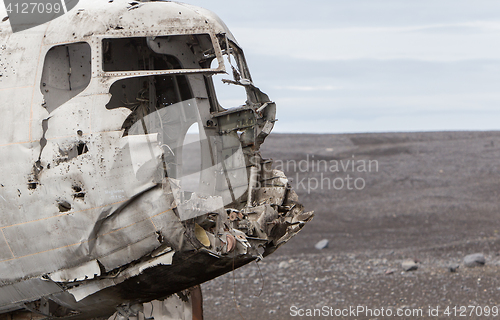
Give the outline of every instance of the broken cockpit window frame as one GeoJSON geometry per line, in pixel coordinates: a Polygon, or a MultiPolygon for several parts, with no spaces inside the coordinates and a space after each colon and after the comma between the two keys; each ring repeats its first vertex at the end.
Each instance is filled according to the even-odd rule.
{"type": "Polygon", "coordinates": [[[217,119],[219,132],[224,135],[231,132],[239,134],[241,143],[246,147],[249,146],[259,145],[270,132],[276,120],[276,105],[270,100],[268,96],[257,88],[253,83],[243,52],[235,42],[231,41],[229,37],[225,34],[218,34],[218,39],[224,58],[227,62],[226,66],[226,70],[230,70],[225,74],[233,79],[221,78],[217,75],[212,75],[207,78],[212,86],[218,87],[218,95],[212,94],[212,103],[217,107],[218,112],[213,113],[213,117],[217,119]],[[232,91],[238,93],[231,96],[229,100],[229,108],[223,108],[220,103],[225,101],[223,86],[218,86],[217,81],[230,86],[232,91]],[[243,94],[236,87],[244,88],[246,101],[240,98],[243,94]]]}
{"type": "Polygon", "coordinates": [[[218,34],[217,37],[222,53],[222,58],[226,71],[222,74],[214,74],[206,77],[210,87],[215,89],[211,94],[212,99],[211,103],[216,106],[215,109],[221,112],[246,104],[257,102],[253,93],[245,86],[252,84],[251,76],[242,51],[236,43],[228,39],[227,34],[218,34]]]}
{"type": "MultiPolygon", "coordinates": [[[[253,122],[254,114],[263,119],[272,123],[275,121],[275,106],[268,96],[260,91],[254,84],[243,52],[236,42],[231,41],[226,34],[218,34],[217,38],[222,51],[223,59],[225,66],[226,74],[214,74],[207,77],[207,81],[211,87],[215,88],[210,96],[212,98],[211,102],[216,110],[215,116],[219,116],[228,112],[232,113],[241,111],[246,112],[251,114],[248,119],[243,119],[244,123],[253,122]]],[[[230,126],[223,129],[221,128],[224,133],[230,130],[244,131],[247,128],[233,128],[230,126]]],[[[249,127],[245,124],[244,127],[249,127]]]]}
{"type": "MultiPolygon", "coordinates": [[[[235,85],[227,82],[228,80],[231,81],[230,78],[229,73],[222,74],[214,74],[209,76],[210,81],[213,85],[215,90],[213,94],[214,98],[212,104],[216,106],[215,109],[221,112],[225,111],[231,108],[237,107],[245,104],[247,99],[247,94],[246,89],[242,86],[235,85]]],[[[230,62],[231,56],[224,54],[223,58],[226,68],[230,73],[232,68],[231,66],[234,62],[234,58],[232,64],[230,62]]]]}

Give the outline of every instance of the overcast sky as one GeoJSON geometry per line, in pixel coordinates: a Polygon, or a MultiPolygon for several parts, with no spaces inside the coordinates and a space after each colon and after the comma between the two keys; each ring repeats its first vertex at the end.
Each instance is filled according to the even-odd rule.
{"type": "MultiPolygon", "coordinates": [[[[500,0],[420,0],[416,1],[390,0],[313,0],[307,1],[285,0],[187,0],[183,2],[205,7],[217,13],[227,24],[245,51],[254,82],[278,104],[278,120],[274,132],[317,132],[328,133],[351,132],[472,130],[500,130],[500,0]]],[[[232,103],[231,97],[226,97],[227,107],[232,103]]]]}
{"type": "Polygon", "coordinates": [[[395,0],[312,0],[308,1],[278,0],[225,1],[221,0],[192,0],[186,2],[204,7],[217,13],[227,24],[245,51],[255,83],[277,103],[279,120],[275,127],[277,132],[362,132],[468,130],[500,130],[500,1],[428,0],[409,1],[395,0]]]}

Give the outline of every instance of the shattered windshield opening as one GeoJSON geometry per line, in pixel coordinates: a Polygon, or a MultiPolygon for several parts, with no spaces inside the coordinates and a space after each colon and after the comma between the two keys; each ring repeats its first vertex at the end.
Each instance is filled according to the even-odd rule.
{"type": "MultiPolygon", "coordinates": [[[[222,50],[224,64],[226,73],[222,74],[215,74],[210,77],[216,91],[216,102],[219,108],[223,110],[245,106],[249,106],[258,101],[252,89],[253,83],[242,50],[235,43],[231,41],[224,35],[219,35],[218,38],[220,46],[222,50]]],[[[217,62],[213,59],[211,68],[215,67],[217,62]]]]}
{"type": "MultiPolygon", "coordinates": [[[[171,105],[194,98],[191,89],[191,88],[185,75],[160,75],[156,76],[137,77],[124,79],[117,81],[111,86],[110,91],[112,97],[106,108],[111,109],[125,107],[131,110],[132,112],[124,123],[122,128],[125,130],[124,135],[128,135],[132,125],[145,116],[171,105]]],[[[148,133],[147,128],[144,132],[148,133]]]]}
{"type": "MultiPolygon", "coordinates": [[[[225,82],[225,80],[233,80],[228,74],[215,74],[211,76],[216,91],[217,103],[219,107],[224,109],[228,109],[244,105],[247,98],[247,94],[246,89],[242,86],[231,83],[225,82]]],[[[227,69],[229,73],[231,69],[227,55],[224,55],[224,62],[227,69]]]]}
{"type": "Polygon", "coordinates": [[[201,69],[208,69],[211,65],[206,63],[215,57],[215,50],[209,34],[192,34],[190,35],[178,35],[151,37],[111,38],[103,39],[102,43],[103,47],[103,62],[102,67],[104,72],[131,71],[158,70],[201,69]],[[157,63],[163,59],[164,63],[157,63]]]}

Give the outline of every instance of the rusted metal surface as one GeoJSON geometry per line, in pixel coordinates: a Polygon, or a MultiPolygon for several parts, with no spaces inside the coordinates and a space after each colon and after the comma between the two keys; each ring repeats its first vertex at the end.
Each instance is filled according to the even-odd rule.
{"type": "Polygon", "coordinates": [[[121,318],[135,318],[153,301],[166,308],[180,292],[269,254],[285,243],[312,218],[312,213],[305,213],[283,172],[272,170],[270,160],[262,159],[259,148],[275,122],[276,105],[253,84],[242,52],[232,34],[218,17],[207,10],[174,2],[147,2],[130,4],[122,0],[106,3],[82,3],[74,10],[44,25],[12,35],[7,22],[0,23],[0,63],[4,66],[0,79],[1,111],[5,121],[0,134],[0,312],[58,318],[106,317],[114,313],[121,318]],[[223,108],[216,98],[211,76],[226,71],[234,76],[229,85],[243,85],[247,94],[239,107],[223,108]],[[198,127],[195,142],[187,144],[188,129],[198,127]],[[199,150],[194,156],[189,152],[193,143],[199,150]],[[231,65],[224,65],[224,56],[230,56],[231,65]],[[197,159],[195,167],[188,162],[197,159]]]}

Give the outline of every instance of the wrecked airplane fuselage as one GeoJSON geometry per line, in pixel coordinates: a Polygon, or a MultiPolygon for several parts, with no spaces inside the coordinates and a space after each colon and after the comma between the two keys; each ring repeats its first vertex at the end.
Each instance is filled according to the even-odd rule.
{"type": "Polygon", "coordinates": [[[313,215],[304,211],[283,173],[272,169],[272,162],[261,157],[259,148],[275,123],[275,104],[253,84],[242,51],[231,33],[219,18],[207,10],[175,2],[128,3],[116,1],[109,3],[79,4],[74,10],[46,24],[13,34],[6,20],[0,24],[0,79],[1,109],[4,121],[0,138],[0,201],[1,217],[0,258],[0,313],[28,311],[43,317],[82,318],[107,316],[118,310],[156,299],[160,299],[218,276],[271,253],[298,232],[313,215]],[[212,78],[219,74],[231,74],[231,79],[224,79],[227,85],[244,87],[246,101],[243,105],[226,109],[219,105],[212,78]]]}

